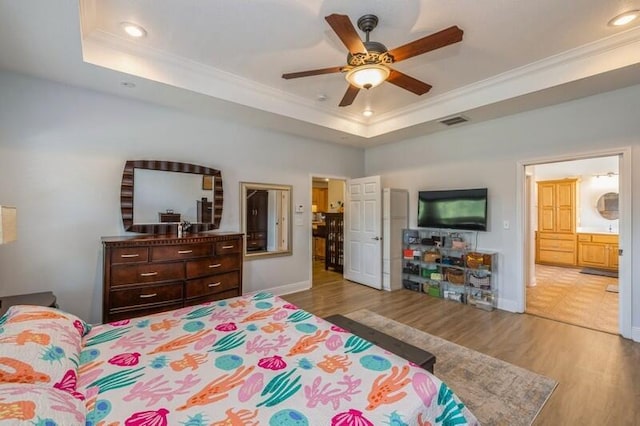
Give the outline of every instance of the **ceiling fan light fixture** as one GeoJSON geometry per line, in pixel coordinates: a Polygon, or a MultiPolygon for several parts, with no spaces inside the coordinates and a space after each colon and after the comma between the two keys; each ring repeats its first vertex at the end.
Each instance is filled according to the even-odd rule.
{"type": "Polygon", "coordinates": [[[611,26],[623,26],[629,23],[634,20],[640,16],[640,10],[631,10],[616,16],[610,20],[608,24],[611,26]]]}
{"type": "Polygon", "coordinates": [[[345,78],[350,84],[361,89],[369,89],[378,86],[388,78],[390,74],[390,69],[382,64],[366,64],[354,68],[347,72],[345,78]]]}

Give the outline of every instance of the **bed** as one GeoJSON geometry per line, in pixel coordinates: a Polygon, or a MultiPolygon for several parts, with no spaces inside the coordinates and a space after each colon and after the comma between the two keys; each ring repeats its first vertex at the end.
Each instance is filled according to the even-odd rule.
{"type": "Polygon", "coordinates": [[[257,293],[234,298],[92,327],[70,314],[50,308],[22,306],[12,307],[0,321],[0,422],[8,419],[12,424],[113,426],[212,425],[334,425],[339,426],[396,425],[477,424],[475,417],[446,385],[425,370],[281,299],[268,293],[257,293]]]}

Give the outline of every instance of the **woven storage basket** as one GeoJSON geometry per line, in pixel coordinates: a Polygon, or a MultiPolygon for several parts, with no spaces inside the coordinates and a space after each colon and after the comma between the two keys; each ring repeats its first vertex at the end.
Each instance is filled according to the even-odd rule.
{"type": "Polygon", "coordinates": [[[437,252],[426,251],[428,252],[424,252],[423,257],[423,261],[426,262],[438,262],[440,259],[440,254],[437,252]]]}
{"type": "Polygon", "coordinates": [[[464,271],[456,269],[447,269],[446,274],[446,280],[451,283],[454,284],[464,284],[464,271]]]}
{"type": "Polygon", "coordinates": [[[466,261],[467,267],[477,269],[483,266],[484,264],[484,256],[482,253],[474,252],[470,252],[466,254],[466,261]]]}

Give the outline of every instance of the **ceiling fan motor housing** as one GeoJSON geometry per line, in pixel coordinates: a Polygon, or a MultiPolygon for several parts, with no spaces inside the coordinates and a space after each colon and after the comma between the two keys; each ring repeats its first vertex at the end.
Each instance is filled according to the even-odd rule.
{"type": "Polygon", "coordinates": [[[368,52],[364,53],[359,53],[353,54],[349,53],[347,56],[347,63],[351,66],[359,66],[367,64],[384,64],[389,65],[394,62],[393,56],[388,53],[388,50],[384,44],[373,41],[367,41],[363,43],[368,52]]]}
{"type": "Polygon", "coordinates": [[[378,21],[378,17],[372,14],[368,14],[359,18],[357,22],[358,28],[366,33],[366,39],[363,43],[368,52],[357,53],[355,54],[349,53],[347,56],[347,63],[352,67],[368,64],[386,64],[388,65],[393,63],[393,57],[387,53],[388,51],[387,47],[382,43],[369,40],[369,32],[376,28],[378,21]]]}

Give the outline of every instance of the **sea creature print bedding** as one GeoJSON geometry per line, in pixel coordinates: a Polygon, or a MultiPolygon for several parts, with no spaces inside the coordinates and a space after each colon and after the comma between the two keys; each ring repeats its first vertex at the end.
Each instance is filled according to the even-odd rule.
{"type": "Polygon", "coordinates": [[[199,426],[204,425],[273,425],[292,426],[315,425],[349,426],[408,425],[446,425],[477,424],[475,417],[446,385],[426,371],[269,293],[257,293],[95,327],[83,337],[79,359],[77,392],[83,395],[87,410],[86,425],[154,426],[173,425],[199,426]]]}

